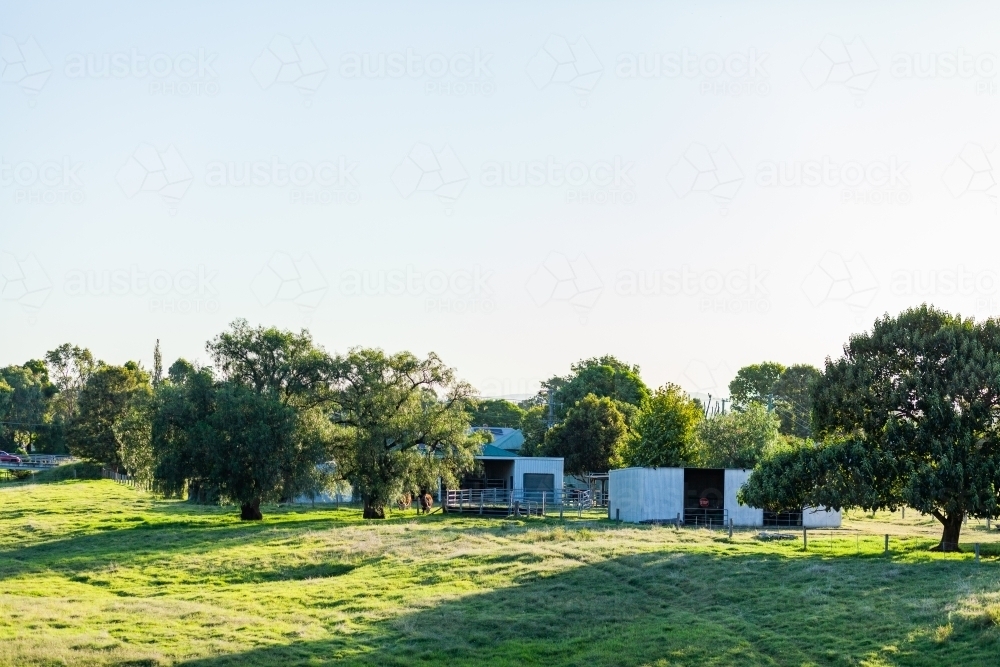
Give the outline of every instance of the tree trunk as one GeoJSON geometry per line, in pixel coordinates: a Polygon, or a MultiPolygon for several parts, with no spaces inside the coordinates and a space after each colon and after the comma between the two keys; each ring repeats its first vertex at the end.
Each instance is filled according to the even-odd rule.
{"type": "Polygon", "coordinates": [[[260,510],[260,500],[256,499],[249,503],[241,504],[241,520],[247,521],[252,520],[262,520],[262,514],[260,510]]]}
{"type": "Polygon", "coordinates": [[[933,549],[937,551],[948,552],[959,551],[959,541],[964,514],[960,512],[950,515],[944,515],[939,512],[933,512],[934,516],[943,524],[943,532],[941,540],[938,546],[933,549]]]}
{"type": "Polygon", "coordinates": [[[372,504],[371,500],[365,497],[364,502],[363,518],[368,519],[384,519],[385,517],[384,507],[380,505],[376,505],[372,504]]]}

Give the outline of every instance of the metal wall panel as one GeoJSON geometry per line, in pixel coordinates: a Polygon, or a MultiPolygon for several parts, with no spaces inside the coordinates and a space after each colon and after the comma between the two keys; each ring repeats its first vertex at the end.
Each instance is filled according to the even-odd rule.
{"type": "Polygon", "coordinates": [[[725,469],[725,475],[724,506],[728,513],[728,518],[732,520],[734,526],[754,527],[763,525],[763,509],[740,504],[737,499],[737,492],[748,480],[752,470],[748,469],[725,469]]]}
{"type": "Polygon", "coordinates": [[[823,506],[816,508],[805,508],[803,511],[803,527],[810,528],[840,528],[842,519],[841,512],[834,510],[827,511],[823,506]]]}

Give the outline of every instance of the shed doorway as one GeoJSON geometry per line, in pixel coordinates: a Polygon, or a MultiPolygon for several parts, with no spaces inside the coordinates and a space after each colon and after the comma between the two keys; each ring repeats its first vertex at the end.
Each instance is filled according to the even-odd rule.
{"type": "Polygon", "coordinates": [[[683,522],[688,525],[720,526],[726,523],[726,511],[724,507],[725,473],[724,469],[690,468],[684,468],[684,513],[683,522]]]}

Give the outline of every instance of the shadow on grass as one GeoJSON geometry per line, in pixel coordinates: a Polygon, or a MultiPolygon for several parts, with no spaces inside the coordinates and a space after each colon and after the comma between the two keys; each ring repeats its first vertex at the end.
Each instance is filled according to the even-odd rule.
{"type": "Polygon", "coordinates": [[[948,612],[963,594],[997,586],[995,568],[954,561],[907,563],[873,559],[700,554],[662,552],[611,559],[551,575],[529,575],[503,589],[444,601],[429,609],[403,610],[397,617],[320,641],[301,642],[186,662],[187,667],[290,665],[621,665],[856,665],[867,659],[878,665],[995,665],[1000,647],[1000,631],[988,621],[964,621],[948,612]]]}

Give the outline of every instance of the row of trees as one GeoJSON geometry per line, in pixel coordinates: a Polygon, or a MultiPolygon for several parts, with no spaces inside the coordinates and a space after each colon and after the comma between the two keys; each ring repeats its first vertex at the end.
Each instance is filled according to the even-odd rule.
{"type": "Polygon", "coordinates": [[[639,368],[607,355],[573,364],[570,375],[548,379],[538,396],[518,404],[498,398],[479,401],[469,411],[473,424],[520,427],[526,435],[522,455],[563,456],[567,473],[603,472],[621,466],[697,466],[753,468],[768,453],[793,441],[800,441],[810,435],[811,388],[820,372],[807,364],[787,368],[771,361],[742,368],[729,386],[734,406],[730,412],[707,418],[705,406],[674,383],[652,390],[642,380],[639,368]]]}
{"type": "Polygon", "coordinates": [[[97,360],[86,350],[64,344],[41,360],[1,370],[0,402],[5,442],[11,449],[64,451],[128,473],[169,495],[187,494],[193,501],[237,503],[243,519],[261,519],[260,504],[318,491],[335,479],[347,480],[364,501],[365,518],[382,518],[392,498],[431,489],[440,477],[449,485],[471,468],[484,436],[469,432],[469,412],[474,391],[433,353],[422,359],[408,353],[390,355],[378,349],[356,348],[343,355],[329,355],[307,334],[250,326],[240,319],[206,346],[213,365],[201,367],[179,358],[163,376],[158,343],[151,374],[132,361],[118,367],[97,360]]]}

